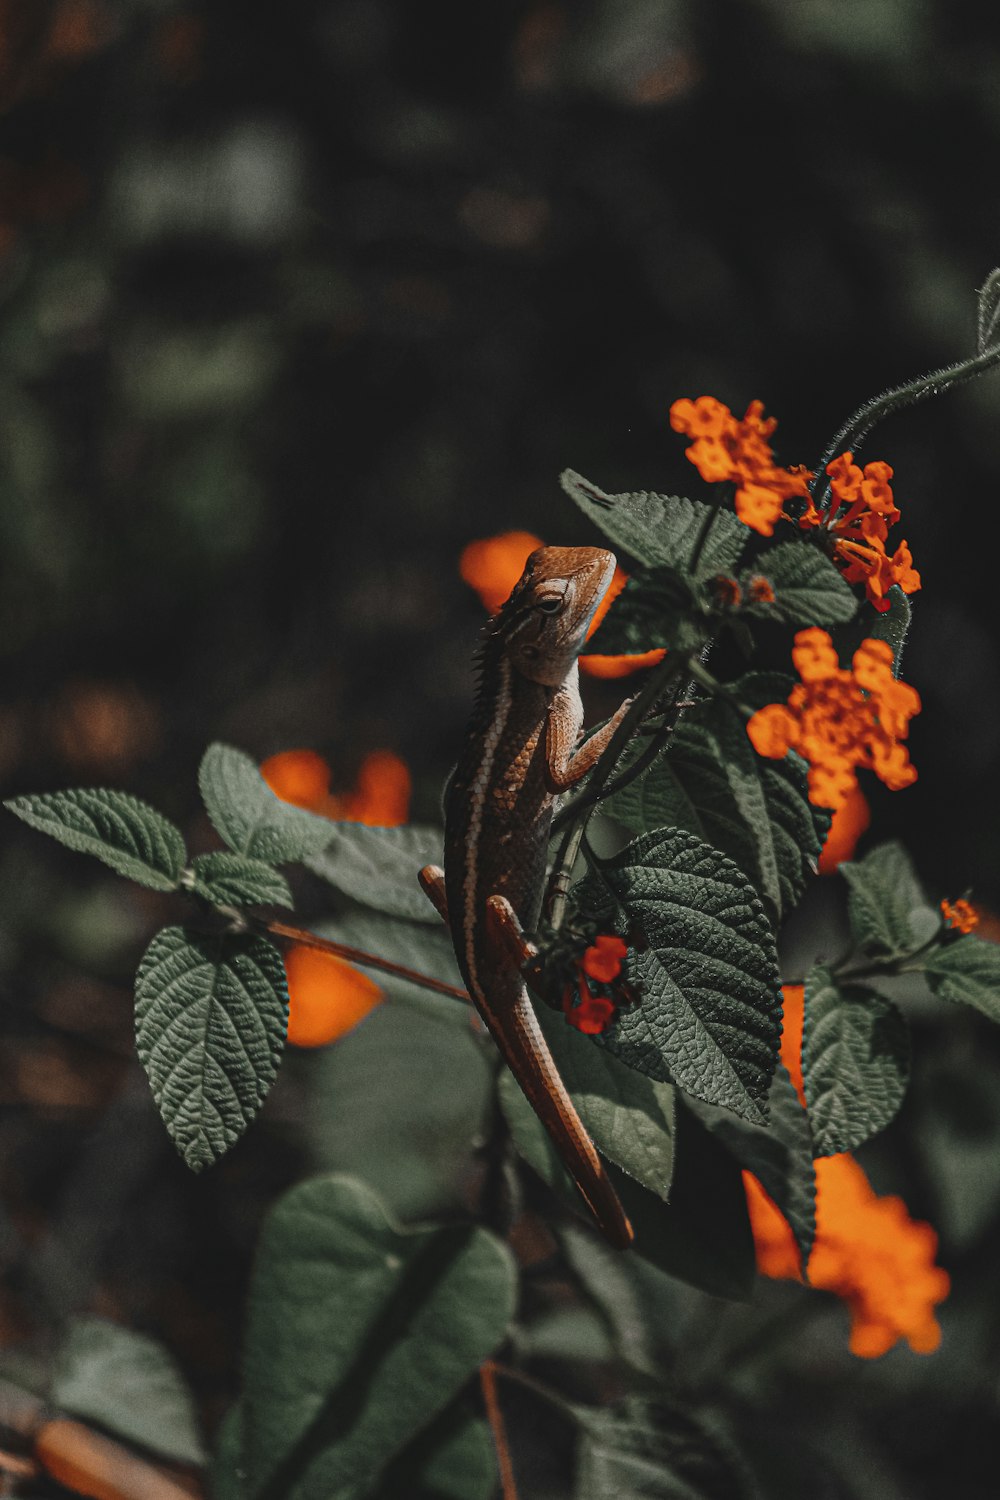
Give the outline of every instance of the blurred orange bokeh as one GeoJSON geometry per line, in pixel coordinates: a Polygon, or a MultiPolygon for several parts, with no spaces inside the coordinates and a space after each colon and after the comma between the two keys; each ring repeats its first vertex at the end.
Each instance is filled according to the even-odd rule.
{"type": "Polygon", "coordinates": [[[381,991],[373,981],[347,961],[331,954],[301,945],[294,945],[286,953],[284,958],[289,994],[289,1019],[287,1037],[290,1044],[303,1048],[319,1047],[340,1039],[355,1027],[382,999],[381,991]]]}
{"type": "Polygon", "coordinates": [[[527,531],[513,530],[489,538],[473,541],[466,546],[460,556],[459,569],[462,578],[478,595],[483,605],[491,615],[497,613],[509,595],[524,569],[528,556],[537,548],[543,545],[542,539],[527,531]]]}
{"type": "Polygon", "coordinates": [[[282,800],[328,818],[385,827],[402,825],[408,819],[411,788],[411,777],[406,763],[392,751],[381,749],[370,752],[361,763],[353,790],[343,794],[331,794],[331,770],[325,759],[314,750],[300,749],[281,752],[266,759],[260,766],[261,775],[275,795],[282,800]]]}

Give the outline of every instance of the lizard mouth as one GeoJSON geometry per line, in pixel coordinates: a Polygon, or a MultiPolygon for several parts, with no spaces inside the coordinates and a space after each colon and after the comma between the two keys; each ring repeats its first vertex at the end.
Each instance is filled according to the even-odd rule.
{"type": "Polygon", "coordinates": [[[610,551],[603,554],[601,571],[593,580],[593,587],[592,601],[581,624],[579,637],[580,645],[584,644],[594,619],[602,603],[613,580],[617,565],[616,557],[610,551]]]}

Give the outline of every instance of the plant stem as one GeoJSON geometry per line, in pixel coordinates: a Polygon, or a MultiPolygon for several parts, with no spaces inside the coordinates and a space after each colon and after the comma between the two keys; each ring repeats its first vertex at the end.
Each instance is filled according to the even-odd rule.
{"type": "Polygon", "coordinates": [[[486,1413],[496,1452],[503,1500],[518,1500],[517,1492],[505,1426],[496,1391],[496,1379],[497,1367],[493,1361],[486,1360],[480,1368],[480,1381],[486,1413]]]}
{"type": "Polygon", "coordinates": [[[325,939],[311,932],[275,920],[253,916],[240,911],[240,916],[257,930],[286,941],[339,957],[358,965],[394,975],[426,989],[469,1003],[469,995],[464,989],[451,985],[409,968],[348,945],[325,939]]]}
{"type": "Polygon", "coordinates": [[[729,489],[729,485],[719,484],[715,486],[712,500],[709,505],[693,547],[687,571],[691,576],[695,575],[716,517],[721,509],[729,489]]]}
{"type": "Polygon", "coordinates": [[[893,411],[943,393],[953,386],[967,381],[1000,361],[1000,343],[995,343],[974,356],[930,372],[902,386],[893,388],[863,403],[842,426],[831,441],[818,463],[812,488],[813,499],[818,508],[824,509],[830,490],[826,474],[826,465],[848,448],[855,454],[863,441],[878,422],[893,411]]]}
{"type": "Polygon", "coordinates": [[[580,1416],[575,1406],[550,1386],[518,1369],[504,1365],[496,1361],[490,1361],[495,1374],[519,1384],[535,1393],[560,1412],[569,1420],[579,1425],[580,1416]]]}

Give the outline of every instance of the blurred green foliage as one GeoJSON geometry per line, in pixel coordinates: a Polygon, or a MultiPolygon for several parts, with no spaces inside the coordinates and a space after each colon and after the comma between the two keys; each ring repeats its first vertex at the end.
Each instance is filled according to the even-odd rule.
{"type": "MultiPolygon", "coordinates": [[[[758,395],[779,418],[779,460],[809,463],[863,397],[970,347],[974,290],[1000,256],[1000,218],[989,168],[1000,142],[1000,16],[966,0],[508,0],[482,9],[447,0],[296,0],[262,16],[231,0],[0,0],[0,768],[5,794],[111,780],[186,818],[192,848],[210,844],[188,792],[203,745],[221,734],[261,755],[300,743],[329,752],[345,786],[366,748],[391,744],[415,767],[418,815],[430,819],[466,713],[477,611],[454,567],[465,541],[516,524],[564,542],[593,540],[556,483],[568,463],[613,490],[694,488],[665,418],[671,399],[710,391],[737,409],[758,395]]],[[[190,1178],[168,1144],[135,1069],[127,990],[142,942],[171,915],[166,898],[95,876],[7,821],[0,849],[0,971],[9,1046],[0,1068],[1,1335],[11,1343],[70,1313],[100,1311],[164,1339],[185,1370],[211,1428],[231,1400],[248,1263],[264,1208],[310,1158],[349,1048],[288,1070],[251,1137],[208,1177],[190,1178]]],[[[1000,1232],[1000,1050],[986,1028],[920,997],[913,1086],[901,1116],[864,1159],[874,1179],[938,1225],[953,1284],[941,1354],[862,1364],[847,1354],[844,1310],[768,1284],[744,1310],[675,1286],[676,1324],[655,1334],[680,1382],[727,1411],[770,1496],[993,1496],[998,1452],[996,1257],[1000,1232]]],[[[996,375],[878,431],[867,456],[891,461],[909,543],[924,577],[906,662],[926,705],[910,740],[921,781],[904,795],[876,797],[874,837],[902,834],[933,894],[964,889],[997,909],[1000,688],[991,515],[1000,455],[996,375]]],[[[406,1183],[408,1150],[440,1135],[439,1063],[415,1055],[414,1117],[385,1182],[406,1183]]],[[[825,886],[802,918],[835,945],[842,914],[825,886]]],[[[355,1163],[372,1139],[323,1144],[320,1161],[355,1163]]],[[[543,1467],[559,1436],[533,1430],[524,1461],[543,1467]]],[[[412,1177],[411,1205],[447,1187],[412,1177]]]]}

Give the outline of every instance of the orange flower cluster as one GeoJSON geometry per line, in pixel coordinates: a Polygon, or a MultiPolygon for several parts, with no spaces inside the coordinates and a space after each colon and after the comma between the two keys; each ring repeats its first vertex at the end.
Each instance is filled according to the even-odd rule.
{"type": "MultiPolygon", "coordinates": [[[[536,535],[521,531],[512,531],[470,543],[462,552],[459,565],[461,576],[479,596],[485,608],[492,614],[498,611],[518,580],[529,554],[544,543],[536,535]]],[[[609,679],[622,677],[660,661],[666,653],[661,648],[646,653],[627,655],[589,654],[580,657],[580,668],[592,676],[609,679]]],[[[627,575],[619,567],[592,620],[588,636],[593,635],[614,600],[627,583],[627,575]]]]}
{"type": "Polygon", "coordinates": [[[913,568],[911,553],[904,539],[890,557],[885,547],[889,528],[900,516],[890,485],[893,470],[886,462],[878,461],[867,464],[863,470],[853,462],[852,452],[846,451],[827,466],[832,496],[831,505],[826,513],[819,512],[810,500],[798,524],[804,529],[817,528],[832,541],[833,553],[849,583],[864,583],[868,599],[879,613],[889,609],[888,591],[895,582],[907,595],[921,588],[920,574],[913,568]]]}
{"type": "Polygon", "coordinates": [[[814,804],[837,810],[856,786],[856,766],[871,769],[892,790],[910,785],[918,776],[900,740],[907,736],[910,718],[921,709],[917,691],[892,676],[892,649],[886,642],[867,638],[854,654],[851,670],[841,669],[829,633],[816,627],[796,633],[792,657],[802,681],[792,691],[786,704],[769,704],[751,716],[746,729],[757,752],[765,757],[779,759],[793,748],[809,762],[809,798],[814,804]]]}
{"type": "Polygon", "coordinates": [[[707,482],[733,481],[736,485],[735,508],[740,521],[763,535],[771,536],[776,522],[782,517],[785,500],[793,497],[808,498],[808,482],[813,475],[800,466],[787,470],[776,465],[768,440],[777,425],[774,418],[763,418],[763,402],[751,401],[742,420],[735,418],[729,408],[711,396],[702,396],[693,401],[686,398],[674,402],[669,412],[672,428],[694,439],[685,454],[707,482]]]}
{"type": "Polygon", "coordinates": [[[565,986],[563,996],[562,1009],[568,1023],[585,1034],[599,1034],[614,1022],[618,1007],[613,996],[593,993],[586,980],[590,979],[601,985],[612,985],[621,975],[622,963],[627,953],[627,946],[617,935],[597,935],[593,945],[587,948],[579,962],[577,977],[565,986]]]}
{"type": "MultiPolygon", "coordinates": [[[[940,1341],[940,1328],[932,1309],[949,1294],[949,1275],[934,1263],[938,1239],[931,1225],[910,1219],[905,1203],[897,1196],[878,1197],[872,1189],[862,1168],[848,1153],[817,1160],[817,1233],[809,1264],[809,1284],[835,1293],[845,1301],[851,1313],[850,1351],[861,1358],[876,1358],[905,1338],[915,1353],[933,1353],[940,1341]]],[[[802,1280],[799,1257],[790,1227],[755,1177],[743,1172],[760,1273],[774,1278],[802,1280]]]]}
{"type": "Polygon", "coordinates": [[[980,919],[979,914],[970,902],[964,899],[958,899],[953,903],[946,900],[941,900],[940,907],[945,923],[951,928],[963,934],[971,933],[979,924],[980,919]]]}
{"type": "MultiPolygon", "coordinates": [[[[361,764],[353,791],[340,795],[331,794],[331,768],[324,758],[315,751],[305,749],[282,752],[265,760],[259,769],[264,779],[278,798],[328,818],[380,826],[396,826],[408,821],[411,780],[405,761],[388,750],[372,751],[361,764]]],[[[383,998],[376,983],[344,959],[303,945],[293,945],[284,956],[289,996],[288,1041],[295,1046],[310,1048],[325,1045],[347,1035],[383,998]]]]}
{"type": "MultiPolygon", "coordinates": [[[[859,1164],[847,1153],[817,1160],[817,1233],[808,1268],[809,1284],[838,1294],[848,1305],[851,1315],[850,1350],[859,1357],[877,1358],[904,1337],[915,1352],[932,1352],[940,1341],[940,1329],[932,1309],[949,1294],[949,1277],[934,1261],[937,1241],[933,1227],[911,1219],[901,1198],[876,1196],[859,1164]]],[[[802,1280],[800,1256],[790,1227],[755,1177],[743,1173],[760,1273],[773,1278],[802,1280]]],[[[781,1055],[804,1102],[800,1057],[803,1020],[803,985],[786,985],[781,1055]]]]}
{"type": "Polygon", "coordinates": [[[411,779],[407,764],[390,750],[371,751],[360,764],[354,790],[343,794],[331,793],[331,770],[324,758],[315,751],[304,749],[281,752],[265,760],[260,767],[261,774],[273,792],[282,800],[329,818],[385,827],[402,825],[408,820],[411,779]]]}

